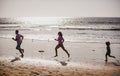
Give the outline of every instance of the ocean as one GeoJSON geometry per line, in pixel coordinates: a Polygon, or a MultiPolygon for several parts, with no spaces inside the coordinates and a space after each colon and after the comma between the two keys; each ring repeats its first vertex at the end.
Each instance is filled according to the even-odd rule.
{"type": "Polygon", "coordinates": [[[64,37],[65,41],[81,43],[106,43],[104,42],[109,41],[114,44],[120,44],[120,18],[115,18],[97,17],[93,18],[95,17],[78,18],[60,17],[19,17],[15,18],[0,18],[0,38],[11,38],[15,36],[14,30],[19,30],[21,34],[23,34],[25,38],[25,39],[40,40],[51,40],[51,41],[58,37],[57,34],[60,30],[62,32],[64,37]]]}

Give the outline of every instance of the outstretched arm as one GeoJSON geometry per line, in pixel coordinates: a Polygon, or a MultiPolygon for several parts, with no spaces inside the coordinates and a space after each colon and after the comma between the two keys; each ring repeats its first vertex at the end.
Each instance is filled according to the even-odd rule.
{"type": "Polygon", "coordinates": [[[57,41],[59,40],[57,39],[53,39],[57,41]]]}
{"type": "Polygon", "coordinates": [[[16,41],[16,38],[11,38],[15,41],[16,41]]]}

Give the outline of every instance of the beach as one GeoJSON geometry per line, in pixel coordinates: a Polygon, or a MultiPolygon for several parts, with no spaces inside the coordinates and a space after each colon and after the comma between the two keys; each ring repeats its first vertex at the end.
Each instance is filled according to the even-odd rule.
{"type": "Polygon", "coordinates": [[[51,18],[39,18],[41,17],[35,18],[26,17],[18,18],[0,18],[0,76],[120,76],[120,22],[120,18],[105,18],[107,17],[99,18],[68,18],[59,18],[55,17],[51,18]],[[58,43],[55,39],[58,38],[58,33],[60,30],[63,34],[64,40],[65,40],[63,44],[66,49],[70,54],[70,55],[69,59],[67,55],[60,47],[58,50],[58,56],[54,58],[55,54],[55,48],[58,43]],[[21,47],[22,48],[24,49],[24,56],[22,59],[20,56],[20,52],[16,49],[16,45],[17,45],[16,41],[12,40],[13,36],[14,38],[16,37],[15,30],[19,30],[19,34],[20,34],[24,36],[21,47]],[[107,41],[111,42],[110,43],[111,55],[115,56],[117,58],[114,58],[108,57],[108,61],[107,63],[105,62],[106,46],[105,42],[107,41]]]}
{"type": "Polygon", "coordinates": [[[75,67],[69,66],[70,67],[66,66],[46,66],[43,64],[42,66],[39,61],[39,66],[37,66],[34,64],[28,64],[20,61],[13,63],[5,61],[0,61],[0,76],[119,76],[120,74],[120,68],[118,68],[107,66],[102,67],[99,69],[90,68],[78,67],[79,66],[75,67]]]}
{"type": "Polygon", "coordinates": [[[24,39],[23,43],[22,44],[22,48],[26,49],[25,50],[24,54],[24,58],[20,58],[20,54],[18,50],[15,49],[16,45],[16,42],[9,38],[0,38],[0,76],[119,76],[120,74],[120,69],[119,56],[120,58],[119,52],[119,48],[120,48],[119,44],[112,44],[111,48],[115,50],[111,52],[113,53],[111,54],[115,55],[118,61],[118,63],[115,59],[109,58],[107,65],[104,60],[105,60],[105,53],[106,51],[105,46],[106,48],[105,44],[101,44],[93,43],[94,44],[88,43],[81,43],[67,42],[67,40],[64,44],[66,48],[69,52],[71,56],[68,59],[66,54],[62,49],[58,49],[58,57],[55,58],[54,55],[55,55],[55,51],[54,49],[57,44],[57,42],[55,41],[44,41],[38,40],[24,39]]]}

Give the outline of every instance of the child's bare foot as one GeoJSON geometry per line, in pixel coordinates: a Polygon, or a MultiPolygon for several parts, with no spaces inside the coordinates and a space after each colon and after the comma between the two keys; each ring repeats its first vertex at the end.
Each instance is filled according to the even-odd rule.
{"type": "Polygon", "coordinates": [[[21,57],[23,58],[24,56],[22,53],[21,57]]]}
{"type": "Polygon", "coordinates": [[[115,56],[112,58],[117,58],[115,56]]]}
{"type": "Polygon", "coordinates": [[[107,62],[107,60],[104,61],[107,62]]]}
{"type": "Polygon", "coordinates": [[[70,56],[70,54],[68,54],[68,59],[70,56]]]}
{"type": "Polygon", "coordinates": [[[57,55],[53,56],[55,57],[59,56],[57,55]]]}

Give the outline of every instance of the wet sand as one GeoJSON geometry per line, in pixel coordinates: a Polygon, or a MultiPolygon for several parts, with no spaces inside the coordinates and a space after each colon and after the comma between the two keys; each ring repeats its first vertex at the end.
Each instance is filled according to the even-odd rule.
{"type": "Polygon", "coordinates": [[[119,76],[120,74],[120,68],[110,67],[112,66],[106,66],[99,68],[82,67],[80,66],[62,66],[57,63],[56,66],[54,61],[51,67],[51,65],[46,65],[42,64],[41,60],[39,63],[33,63],[32,61],[30,62],[34,64],[29,64],[30,60],[28,63],[24,61],[25,62],[21,61],[12,62],[6,61],[0,61],[0,76],[119,76]]]}
{"type": "Polygon", "coordinates": [[[114,43],[111,47],[113,51],[112,54],[115,55],[118,61],[118,63],[115,59],[109,58],[109,61],[106,65],[104,61],[104,56],[106,51],[105,48],[106,47],[104,44],[100,44],[92,43],[94,44],[86,43],[77,43],[65,42],[64,44],[66,48],[70,52],[71,56],[70,58],[67,58],[67,56],[65,52],[60,49],[58,51],[58,57],[56,58],[53,57],[55,53],[54,49],[57,43],[58,42],[52,41],[45,41],[31,40],[27,40],[25,39],[21,47],[25,49],[24,58],[20,58],[19,55],[20,55],[18,51],[18,50],[15,49],[16,45],[16,42],[11,39],[6,39],[0,38],[0,76],[120,76],[120,72],[119,57],[120,57],[119,52],[120,54],[119,50],[120,46],[115,44],[114,43]],[[11,61],[15,59],[16,57],[16,60],[12,62],[11,61]],[[40,52],[41,51],[43,52],[40,52]]]}

